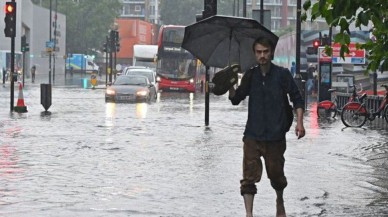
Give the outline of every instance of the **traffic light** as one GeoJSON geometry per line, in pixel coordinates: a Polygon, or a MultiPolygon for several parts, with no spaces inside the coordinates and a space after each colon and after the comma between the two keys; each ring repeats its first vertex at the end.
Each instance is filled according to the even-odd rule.
{"type": "Polygon", "coordinates": [[[313,46],[314,48],[318,48],[321,44],[319,39],[315,39],[313,42],[313,46]]]}
{"type": "Polygon", "coordinates": [[[117,48],[117,46],[120,46],[119,41],[119,35],[118,31],[112,30],[110,32],[110,50],[113,52],[118,51],[117,48]]]}
{"type": "Polygon", "coordinates": [[[13,74],[13,82],[17,82],[18,78],[18,74],[19,73],[15,72],[13,74]]]}
{"type": "Polygon", "coordinates": [[[108,50],[107,43],[104,43],[103,46],[103,52],[108,52],[108,50]]]}
{"type": "Polygon", "coordinates": [[[203,18],[207,18],[217,14],[217,0],[204,0],[204,5],[203,18]]]}
{"type": "Polygon", "coordinates": [[[21,38],[21,51],[24,52],[30,51],[29,50],[29,43],[27,43],[26,38],[26,37],[24,34],[21,38]]]}
{"type": "Polygon", "coordinates": [[[114,47],[116,52],[119,52],[120,50],[120,43],[119,32],[117,31],[115,31],[115,47],[114,47]]]}
{"type": "Polygon", "coordinates": [[[16,2],[6,2],[5,9],[5,16],[4,20],[5,24],[5,30],[4,28],[5,37],[15,37],[16,33],[16,2]]]}
{"type": "Polygon", "coordinates": [[[321,40],[322,41],[321,45],[322,43],[322,46],[327,46],[325,45],[330,46],[331,46],[330,38],[325,34],[324,35],[321,40]]]}

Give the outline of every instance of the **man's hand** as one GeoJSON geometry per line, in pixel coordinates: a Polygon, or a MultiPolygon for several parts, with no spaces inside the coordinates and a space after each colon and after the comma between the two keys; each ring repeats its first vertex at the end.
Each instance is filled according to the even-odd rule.
{"type": "Polygon", "coordinates": [[[229,98],[233,98],[235,94],[235,89],[233,85],[229,90],[229,98]]]}
{"type": "Polygon", "coordinates": [[[305,136],[305,129],[303,123],[303,118],[304,110],[302,108],[298,108],[296,109],[297,119],[297,123],[295,129],[295,133],[298,138],[299,139],[305,136]]]}
{"type": "Polygon", "coordinates": [[[297,124],[295,128],[295,133],[298,138],[299,139],[305,136],[305,129],[303,125],[297,124]]]}

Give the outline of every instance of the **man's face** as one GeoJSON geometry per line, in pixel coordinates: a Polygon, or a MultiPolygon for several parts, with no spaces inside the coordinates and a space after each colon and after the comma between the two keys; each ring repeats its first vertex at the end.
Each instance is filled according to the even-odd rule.
{"type": "Polygon", "coordinates": [[[260,44],[256,44],[254,48],[254,50],[256,61],[259,65],[263,65],[267,64],[271,61],[272,57],[272,52],[270,47],[266,47],[260,44]]]}

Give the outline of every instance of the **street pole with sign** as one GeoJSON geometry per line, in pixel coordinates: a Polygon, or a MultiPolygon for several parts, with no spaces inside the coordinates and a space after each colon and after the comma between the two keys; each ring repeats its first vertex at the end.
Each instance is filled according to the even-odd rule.
{"type": "Polygon", "coordinates": [[[14,109],[14,68],[15,62],[14,64],[15,58],[15,46],[16,26],[16,9],[17,9],[15,0],[11,1],[13,2],[6,2],[5,9],[5,19],[4,17],[5,25],[5,30],[4,28],[5,37],[10,37],[11,39],[11,52],[10,79],[11,84],[10,93],[10,111],[12,112],[14,109]]]}

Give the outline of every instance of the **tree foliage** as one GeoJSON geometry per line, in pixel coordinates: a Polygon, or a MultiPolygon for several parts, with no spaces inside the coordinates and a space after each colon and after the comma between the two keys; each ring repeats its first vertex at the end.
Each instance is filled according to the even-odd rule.
{"type": "MultiPolygon", "coordinates": [[[[51,0],[52,8],[53,12],[57,8],[58,12],[66,15],[66,48],[68,52],[75,53],[93,53],[94,50],[100,50],[104,42],[109,30],[122,9],[122,5],[119,0],[79,0],[75,1],[71,0],[51,0]],[[55,6],[55,2],[57,2],[58,6],[55,6]]],[[[41,2],[42,6],[49,9],[50,7],[50,0],[42,0],[41,2]]],[[[34,1],[34,3],[40,3],[40,1],[34,1]]]]}
{"type": "MultiPolygon", "coordinates": [[[[307,0],[303,6],[304,12],[302,16],[303,21],[307,19],[307,13],[310,13],[312,21],[320,17],[324,18],[327,24],[331,27],[336,27],[340,29],[338,34],[335,36],[334,41],[341,44],[341,49],[340,53],[343,58],[345,53],[349,53],[350,33],[349,27],[353,24],[358,28],[360,28],[371,26],[370,32],[373,36],[373,40],[370,40],[363,44],[357,45],[358,48],[363,49],[369,52],[368,58],[369,62],[368,69],[373,70],[377,70],[381,62],[383,62],[383,69],[388,69],[388,42],[388,0],[373,0],[369,1],[363,0],[319,0],[312,5],[311,0],[307,0]]],[[[328,49],[329,53],[333,51],[328,49]]]]}

